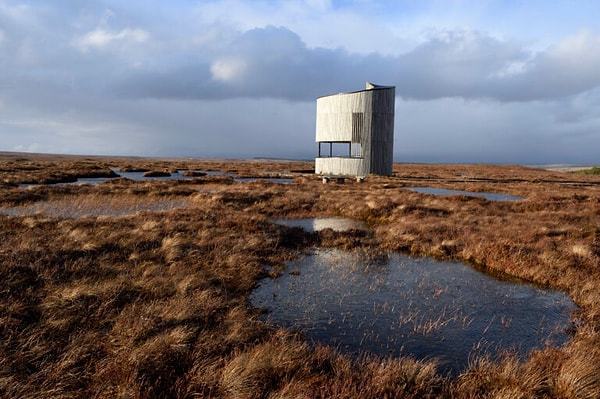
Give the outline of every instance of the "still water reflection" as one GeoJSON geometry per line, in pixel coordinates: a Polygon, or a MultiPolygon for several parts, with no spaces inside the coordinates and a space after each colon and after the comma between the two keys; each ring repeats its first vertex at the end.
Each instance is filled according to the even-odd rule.
{"type": "Polygon", "coordinates": [[[430,187],[404,187],[405,189],[416,192],[428,194],[439,195],[462,195],[474,197],[480,197],[485,198],[491,201],[519,201],[524,199],[524,197],[515,196],[507,194],[496,193],[482,192],[474,192],[458,190],[453,190],[440,188],[430,187]]]}
{"type": "MultiPolygon", "coordinates": [[[[228,176],[232,177],[235,182],[245,182],[264,181],[282,184],[289,184],[293,183],[293,178],[261,177],[238,177],[234,174],[230,174],[220,171],[194,171],[196,174],[187,175],[181,170],[174,171],[165,176],[147,176],[146,172],[138,171],[134,171],[130,172],[117,169],[112,170],[119,176],[112,177],[78,178],[75,182],[61,183],[56,183],[51,185],[74,185],[87,184],[92,185],[101,183],[118,178],[126,178],[135,181],[154,181],[183,180],[189,180],[199,178],[204,174],[207,175],[228,176]]],[[[21,184],[20,187],[25,188],[32,186],[37,186],[37,184],[21,184]]]]}
{"type": "Polygon", "coordinates": [[[549,343],[560,345],[570,338],[564,331],[569,325],[569,315],[576,307],[570,298],[562,293],[525,284],[498,280],[461,263],[437,261],[429,258],[413,258],[395,253],[374,258],[361,253],[327,249],[316,249],[313,254],[288,265],[291,272],[276,279],[265,279],[250,297],[253,305],[270,310],[265,317],[276,324],[303,331],[308,339],[334,346],[346,353],[356,355],[364,351],[385,356],[411,355],[420,359],[438,358],[442,361],[441,371],[456,374],[466,367],[470,353],[479,352],[494,354],[504,350],[515,350],[523,357],[533,349],[549,343]]]}
{"type": "Polygon", "coordinates": [[[289,227],[299,227],[309,232],[313,232],[320,231],[327,228],[330,228],[335,231],[347,231],[352,229],[359,230],[365,230],[366,226],[363,222],[341,217],[325,217],[323,218],[307,218],[285,219],[278,219],[274,220],[274,223],[289,227]]]}

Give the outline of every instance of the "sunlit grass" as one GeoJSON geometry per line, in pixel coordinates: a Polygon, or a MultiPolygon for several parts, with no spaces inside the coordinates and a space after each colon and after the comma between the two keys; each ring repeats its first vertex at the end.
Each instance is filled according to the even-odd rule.
{"type": "Polygon", "coordinates": [[[600,166],[595,166],[589,169],[584,169],[574,172],[574,173],[590,175],[600,175],[600,166]]]}
{"type": "Polygon", "coordinates": [[[0,208],[0,212],[5,214],[17,216],[20,215],[28,215],[43,214],[54,217],[65,218],[78,218],[92,216],[106,216],[115,217],[129,215],[144,211],[149,212],[168,211],[189,206],[189,201],[184,198],[171,199],[167,198],[152,198],[136,196],[110,195],[80,195],[45,201],[40,201],[25,205],[13,207],[0,208]]]}
{"type": "MultiPolygon", "coordinates": [[[[137,397],[141,398],[242,397],[430,397],[463,398],[486,397],[533,397],[566,398],[589,397],[600,390],[597,371],[600,349],[600,190],[595,176],[563,174],[513,166],[395,165],[393,178],[369,177],[364,183],[324,184],[310,173],[311,164],[288,162],[167,161],[141,160],[36,160],[0,162],[0,205],[3,209],[47,203],[61,212],[44,211],[0,216],[0,398],[137,397]],[[506,273],[567,291],[581,307],[573,341],[564,348],[544,348],[522,363],[509,355],[499,359],[474,358],[469,369],[454,382],[437,374],[436,364],[408,359],[367,359],[352,361],[330,348],[309,348],[300,336],[264,325],[246,299],[268,266],[276,269],[311,246],[405,251],[413,254],[465,260],[493,272],[506,273]],[[55,181],[127,166],[150,170],[217,170],[251,176],[278,173],[295,178],[293,184],[283,185],[266,182],[234,183],[231,178],[204,176],[188,181],[134,183],[120,180],[95,186],[19,188],[18,183],[55,181]],[[367,223],[369,231],[338,232],[328,229],[310,234],[269,222],[280,217],[346,217],[367,223]],[[478,198],[430,196],[399,189],[414,184],[414,178],[426,178],[434,186],[460,190],[497,192],[526,197],[519,203],[493,202],[478,198]],[[82,214],[68,213],[79,207],[82,214]]],[[[451,315],[417,325],[425,331],[456,316],[451,315]]]]}

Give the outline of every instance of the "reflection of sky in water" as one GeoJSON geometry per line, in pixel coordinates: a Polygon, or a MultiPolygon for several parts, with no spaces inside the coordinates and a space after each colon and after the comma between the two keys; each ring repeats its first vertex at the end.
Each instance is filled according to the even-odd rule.
{"type": "MultiPolygon", "coordinates": [[[[221,171],[196,171],[196,172],[204,173],[208,175],[219,176],[229,176],[235,179],[233,181],[242,182],[252,182],[260,180],[277,183],[288,184],[294,181],[290,178],[251,177],[238,178],[235,174],[226,173],[221,171]]],[[[143,176],[144,172],[122,172],[118,170],[113,170],[122,177],[134,180],[166,180],[187,179],[198,178],[198,176],[184,176],[181,170],[171,174],[171,176],[165,177],[147,177],[143,176]]]]}
{"type": "Polygon", "coordinates": [[[245,177],[241,178],[234,178],[234,181],[239,182],[249,182],[262,181],[283,184],[290,184],[294,181],[293,180],[292,178],[281,178],[261,177],[245,177]]]}
{"type": "Polygon", "coordinates": [[[184,175],[179,171],[170,174],[170,176],[154,176],[156,177],[148,176],[144,176],[144,172],[123,172],[117,169],[113,171],[118,174],[120,177],[125,178],[132,180],[139,181],[164,180],[174,180],[188,178],[195,178],[193,177],[182,176],[184,175]]]}
{"type": "Polygon", "coordinates": [[[250,297],[253,305],[270,309],[267,318],[277,324],[303,331],[309,339],[338,347],[341,351],[355,355],[362,350],[381,355],[413,355],[418,359],[439,358],[444,362],[440,370],[457,373],[466,366],[469,354],[474,350],[487,351],[493,354],[506,349],[515,349],[524,357],[530,350],[543,346],[548,340],[560,345],[570,337],[562,332],[568,327],[570,314],[576,307],[567,295],[527,284],[501,281],[477,271],[462,263],[436,261],[429,258],[412,258],[396,253],[370,259],[364,255],[328,249],[318,249],[313,254],[289,265],[289,270],[296,270],[300,273],[285,274],[276,279],[265,279],[250,297]]]}
{"type": "MultiPolygon", "coordinates": [[[[117,169],[113,169],[114,172],[120,176],[108,178],[107,177],[87,178],[78,178],[76,182],[60,183],[56,183],[52,185],[98,184],[121,177],[136,181],[172,180],[191,179],[198,178],[202,176],[185,176],[181,170],[172,173],[168,176],[144,176],[144,172],[124,172],[117,169]]],[[[293,182],[293,178],[275,178],[267,177],[237,178],[235,174],[227,174],[221,171],[194,171],[196,172],[205,173],[206,175],[221,176],[229,176],[238,182],[253,182],[259,180],[283,184],[289,184],[293,182]]],[[[19,186],[25,188],[31,186],[35,186],[38,184],[23,184],[19,186]]]]}
{"type": "Polygon", "coordinates": [[[416,192],[421,193],[437,195],[462,195],[474,197],[480,197],[485,198],[491,201],[517,201],[522,200],[525,198],[506,194],[493,193],[481,192],[472,192],[466,191],[445,189],[441,188],[425,187],[402,187],[405,189],[416,192]]]}
{"type": "Polygon", "coordinates": [[[346,231],[351,229],[362,230],[366,229],[365,223],[345,218],[300,218],[298,219],[278,219],[274,221],[277,224],[289,227],[299,227],[307,231],[312,232],[319,231],[328,228],[330,228],[336,231],[346,231]]]}

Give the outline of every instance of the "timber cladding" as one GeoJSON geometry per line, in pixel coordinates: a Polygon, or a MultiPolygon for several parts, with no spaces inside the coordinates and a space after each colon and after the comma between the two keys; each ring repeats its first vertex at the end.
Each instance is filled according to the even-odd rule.
{"type": "Polygon", "coordinates": [[[315,170],[317,174],[336,176],[365,176],[369,174],[392,175],[394,126],[395,86],[379,86],[367,83],[366,89],[360,91],[324,96],[317,99],[316,138],[319,147],[319,154],[315,161],[315,170]],[[337,150],[341,145],[342,150],[334,153],[334,145],[337,150]],[[343,150],[347,145],[347,151],[343,150]]]}

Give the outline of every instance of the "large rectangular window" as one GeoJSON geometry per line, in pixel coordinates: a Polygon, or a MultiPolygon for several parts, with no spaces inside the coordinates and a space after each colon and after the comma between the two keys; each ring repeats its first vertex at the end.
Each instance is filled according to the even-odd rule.
{"type": "Polygon", "coordinates": [[[362,151],[360,143],[345,142],[318,142],[318,157],[347,157],[358,158],[362,157],[362,151]]]}

